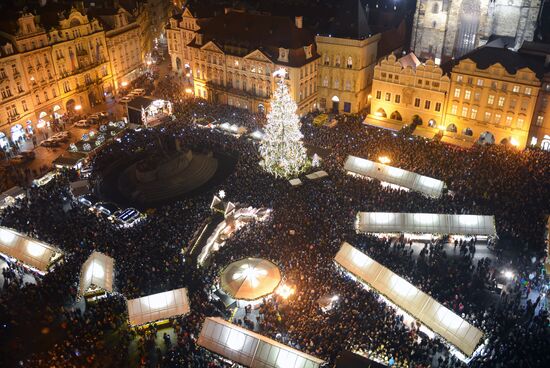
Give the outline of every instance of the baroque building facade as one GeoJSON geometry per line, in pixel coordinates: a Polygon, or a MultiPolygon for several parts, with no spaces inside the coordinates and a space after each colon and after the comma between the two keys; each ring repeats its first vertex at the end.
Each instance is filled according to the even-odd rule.
{"type": "Polygon", "coordinates": [[[424,59],[433,58],[437,63],[446,61],[452,58],[459,58],[477,47],[484,45],[491,36],[505,36],[510,38],[510,43],[517,51],[524,41],[532,41],[537,27],[537,21],[540,14],[541,0],[418,0],[413,23],[411,47],[415,54],[424,59]]]}

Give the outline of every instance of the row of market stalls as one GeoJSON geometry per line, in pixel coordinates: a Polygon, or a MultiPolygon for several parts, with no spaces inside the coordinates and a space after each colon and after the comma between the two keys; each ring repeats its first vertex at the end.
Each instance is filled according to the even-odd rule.
{"type": "Polygon", "coordinates": [[[400,213],[378,212],[358,212],[356,218],[355,227],[357,232],[363,233],[386,234],[431,234],[484,236],[491,237],[496,236],[496,229],[494,216],[461,214],[441,214],[419,213],[400,213]]]}
{"type": "Polygon", "coordinates": [[[381,183],[402,189],[416,191],[428,197],[436,198],[440,198],[447,186],[443,181],[433,178],[425,176],[399,168],[376,162],[351,155],[347,157],[343,168],[349,173],[372,179],[379,180],[381,183]]]}
{"type": "Polygon", "coordinates": [[[374,290],[400,309],[421,322],[426,327],[431,331],[439,335],[464,355],[463,359],[470,358],[481,345],[484,336],[483,332],[423,292],[403,278],[393,272],[348,243],[344,242],[335,257],[335,262],[355,278],[374,290]]]}

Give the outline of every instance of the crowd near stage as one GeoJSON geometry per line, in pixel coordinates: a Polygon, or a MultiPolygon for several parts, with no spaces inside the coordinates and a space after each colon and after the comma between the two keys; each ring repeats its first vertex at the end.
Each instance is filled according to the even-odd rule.
{"type": "MultiPolygon", "coordinates": [[[[265,115],[190,97],[152,110],[149,105],[137,106],[134,113],[171,114],[160,123],[128,130],[105,145],[84,165],[91,194],[98,197],[96,205],[71,190],[71,183],[83,179],[84,171],[61,169],[43,185],[26,188],[24,196],[13,196],[0,211],[0,250],[3,270],[0,297],[0,366],[5,367],[284,367],[542,367],[550,365],[545,262],[546,225],[550,211],[550,153],[542,151],[481,144],[465,150],[415,136],[364,126],[360,115],[330,116],[331,126],[315,125],[316,112],[301,117],[301,128],[311,164],[291,185],[288,178],[277,178],[263,170],[258,147],[265,138],[265,115]],[[139,208],[140,221],[122,227],[106,210],[108,201],[99,190],[107,172],[118,162],[134,162],[161,152],[168,158],[171,152],[208,156],[212,151],[232,158],[217,161],[224,175],[207,175],[199,187],[154,206],[139,208]]],[[[159,99],[172,100],[169,86],[158,89],[159,99]]],[[[163,174],[174,176],[189,171],[183,167],[163,174]]]]}

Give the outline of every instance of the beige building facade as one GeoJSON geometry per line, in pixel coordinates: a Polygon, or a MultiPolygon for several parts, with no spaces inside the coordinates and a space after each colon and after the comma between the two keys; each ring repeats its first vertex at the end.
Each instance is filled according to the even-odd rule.
{"type": "MultiPolygon", "coordinates": [[[[519,67],[515,70],[511,70],[500,63],[493,63],[487,67],[480,65],[470,58],[465,58],[453,67],[445,120],[445,128],[447,132],[468,136],[481,143],[496,143],[511,144],[521,149],[525,148],[528,142],[528,135],[541,83],[535,71],[528,67],[519,67]]],[[[502,63],[505,63],[505,56],[511,57],[515,55],[506,55],[509,51],[503,49],[502,58],[502,63]]]]}
{"type": "Polygon", "coordinates": [[[318,58],[314,38],[309,32],[303,29],[300,17],[293,23],[289,18],[229,11],[225,14],[214,18],[196,32],[193,41],[188,45],[191,59],[190,67],[193,77],[195,96],[204,98],[214,102],[226,104],[246,109],[250,111],[264,113],[269,110],[269,101],[275,86],[276,78],[273,73],[280,69],[285,69],[287,82],[289,86],[291,95],[298,105],[298,114],[304,114],[317,108],[317,88],[318,58]],[[245,24],[255,24],[255,32],[263,36],[251,37],[245,24]],[[269,29],[277,29],[288,34],[275,34],[269,29]],[[278,41],[282,38],[290,41],[278,41]]]}
{"type": "Polygon", "coordinates": [[[371,87],[371,83],[377,58],[377,50],[380,34],[363,39],[356,39],[321,36],[315,36],[320,59],[317,85],[318,89],[318,106],[320,110],[336,113],[342,112],[347,113],[358,113],[366,107],[371,87]]]}
{"type": "Polygon", "coordinates": [[[374,70],[371,103],[371,114],[373,119],[379,120],[380,124],[398,130],[414,121],[425,127],[430,128],[434,136],[437,132],[438,126],[443,123],[447,93],[450,83],[449,77],[443,73],[442,69],[431,60],[421,64],[412,53],[399,59],[393,54],[379,61],[374,70]]]}
{"type": "Polygon", "coordinates": [[[169,21],[169,25],[166,29],[166,34],[168,45],[168,49],[171,61],[172,70],[176,71],[179,73],[190,73],[190,66],[192,62],[192,54],[193,50],[188,46],[195,37],[195,33],[199,30],[199,21],[200,19],[197,14],[193,14],[192,10],[188,7],[186,7],[182,14],[173,16],[169,21]]]}

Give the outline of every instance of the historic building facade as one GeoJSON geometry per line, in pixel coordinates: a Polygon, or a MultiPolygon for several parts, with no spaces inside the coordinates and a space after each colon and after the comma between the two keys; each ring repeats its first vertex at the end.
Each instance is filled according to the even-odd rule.
{"type": "Polygon", "coordinates": [[[320,110],[332,112],[356,113],[365,108],[368,102],[368,96],[370,92],[373,73],[376,62],[378,43],[380,39],[380,33],[363,39],[356,39],[322,36],[316,36],[316,40],[318,51],[321,56],[319,64],[318,84],[318,105],[320,110]]]}
{"type": "Polygon", "coordinates": [[[374,69],[374,76],[372,88],[371,112],[374,117],[394,125],[397,130],[413,122],[433,129],[435,134],[438,126],[443,123],[446,98],[450,83],[449,77],[443,73],[442,69],[429,59],[425,64],[420,64],[413,53],[398,59],[393,54],[383,59],[374,69]]]}
{"type": "Polygon", "coordinates": [[[472,137],[481,143],[508,143],[523,149],[528,143],[528,135],[541,83],[542,71],[543,64],[530,58],[504,48],[482,47],[469,54],[467,58],[462,59],[453,67],[445,120],[446,131],[472,137]]]}
{"type": "Polygon", "coordinates": [[[300,17],[293,23],[289,18],[229,11],[224,14],[213,18],[205,25],[195,32],[195,36],[189,45],[190,67],[193,73],[194,91],[195,95],[213,101],[248,109],[254,112],[264,112],[269,110],[269,103],[276,79],[273,73],[283,67],[287,73],[286,77],[291,95],[298,105],[298,113],[302,114],[311,111],[317,107],[317,89],[318,57],[314,36],[302,27],[300,17]]]}
{"type": "Polygon", "coordinates": [[[188,46],[194,38],[196,33],[199,29],[199,22],[201,19],[198,13],[193,13],[190,7],[185,7],[183,13],[174,16],[170,19],[168,27],[166,29],[166,35],[168,43],[168,49],[171,61],[172,70],[182,73],[190,73],[190,66],[192,62],[192,49],[188,46]]]}
{"type": "Polygon", "coordinates": [[[458,58],[477,47],[484,45],[491,35],[506,36],[514,39],[512,45],[517,50],[524,41],[532,41],[537,25],[537,20],[540,14],[541,0],[418,0],[413,25],[411,47],[420,58],[433,58],[437,63],[454,58],[458,58]]]}

